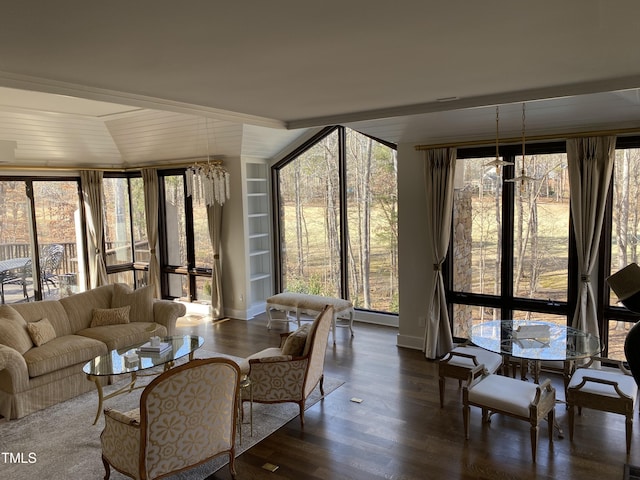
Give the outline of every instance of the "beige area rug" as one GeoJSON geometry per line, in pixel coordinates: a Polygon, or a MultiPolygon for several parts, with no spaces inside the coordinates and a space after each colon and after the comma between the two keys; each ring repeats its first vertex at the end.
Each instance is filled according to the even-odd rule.
{"type": "MultiPolygon", "coordinates": [[[[99,436],[105,422],[102,415],[96,425],[92,425],[97,410],[97,393],[93,391],[14,421],[0,423],[0,480],[61,479],[96,480],[104,478],[99,436]]],[[[253,404],[253,436],[249,436],[249,424],[243,425],[242,445],[237,435],[236,456],[243,452],[272,433],[298,415],[298,405],[292,404],[253,404]]],[[[223,456],[187,472],[168,477],[172,480],[197,480],[205,478],[227,464],[227,457],[223,456]]],[[[105,406],[127,411],[137,407],[142,389],[104,401],[105,406]]],[[[341,386],[343,382],[325,377],[324,388],[325,396],[341,386]]],[[[306,404],[308,409],[321,399],[319,388],[315,388],[306,404]]],[[[217,355],[201,349],[196,352],[196,358],[204,358],[217,355]]],[[[117,480],[129,478],[112,469],[110,479],[117,480]]],[[[118,384],[105,387],[105,395],[118,388],[118,384]]],[[[248,413],[248,404],[244,409],[248,413]]]]}

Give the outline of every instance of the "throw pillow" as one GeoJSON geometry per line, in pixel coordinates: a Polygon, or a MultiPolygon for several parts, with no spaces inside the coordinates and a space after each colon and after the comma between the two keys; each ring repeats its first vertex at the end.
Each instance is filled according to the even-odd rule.
{"type": "Polygon", "coordinates": [[[153,306],[154,286],[150,285],[136,290],[131,290],[127,285],[121,284],[114,285],[111,307],[116,308],[126,306],[130,306],[129,319],[133,322],[153,322],[153,306]]]}
{"type": "Polygon", "coordinates": [[[312,324],[305,324],[298,329],[287,337],[284,344],[282,348],[282,354],[285,355],[297,356],[301,356],[304,348],[311,325],[312,324]]]}
{"type": "Polygon", "coordinates": [[[34,346],[27,330],[27,323],[21,315],[12,307],[8,305],[0,305],[0,343],[17,351],[21,354],[23,354],[34,346]]]}
{"type": "Polygon", "coordinates": [[[128,305],[122,307],[107,309],[102,309],[94,308],[92,312],[92,319],[90,327],[94,327],[110,325],[124,324],[129,323],[130,306],[128,305]]]}
{"type": "Polygon", "coordinates": [[[41,346],[52,340],[56,338],[56,333],[52,325],[49,320],[45,317],[38,321],[34,322],[27,322],[27,329],[31,338],[33,342],[36,346],[41,346]]]}

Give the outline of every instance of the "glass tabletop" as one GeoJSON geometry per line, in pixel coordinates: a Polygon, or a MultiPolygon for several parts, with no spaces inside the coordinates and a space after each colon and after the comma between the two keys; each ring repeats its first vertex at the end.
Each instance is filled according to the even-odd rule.
{"type": "Polygon", "coordinates": [[[144,370],[165,364],[176,360],[192,353],[203,345],[204,341],[203,337],[186,335],[184,336],[174,336],[164,337],[161,341],[170,345],[170,348],[165,352],[160,354],[156,353],[144,352],[139,351],[139,348],[143,343],[121,349],[113,350],[106,354],[99,356],[88,362],[84,365],[83,370],[86,374],[95,376],[116,375],[144,370]],[[130,357],[135,354],[137,361],[130,357]]]}
{"type": "Polygon", "coordinates": [[[598,353],[600,349],[599,337],[574,328],[549,322],[530,320],[495,320],[477,324],[472,326],[470,339],[472,343],[487,350],[524,359],[539,360],[573,360],[588,357],[598,353]],[[530,332],[536,332],[529,337],[525,333],[528,327],[530,332]]]}

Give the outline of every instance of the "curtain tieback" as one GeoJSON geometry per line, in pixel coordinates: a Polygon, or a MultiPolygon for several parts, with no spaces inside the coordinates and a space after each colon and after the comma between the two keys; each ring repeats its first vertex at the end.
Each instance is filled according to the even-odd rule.
{"type": "Polygon", "coordinates": [[[590,283],[590,275],[586,274],[581,274],[581,282],[586,283],[590,283]]]}
{"type": "Polygon", "coordinates": [[[436,271],[441,271],[441,264],[433,264],[433,270],[436,271]]]}
{"type": "Polygon", "coordinates": [[[220,259],[220,255],[218,254],[214,254],[214,257],[213,258],[217,260],[218,259],[220,259]]]}
{"type": "Polygon", "coordinates": [[[102,253],[101,250],[102,249],[96,248],[95,250],[95,254],[98,255],[100,255],[102,253]]]}
{"type": "Polygon", "coordinates": [[[150,254],[154,255],[156,254],[156,250],[157,249],[153,248],[150,250],[150,254]]]}

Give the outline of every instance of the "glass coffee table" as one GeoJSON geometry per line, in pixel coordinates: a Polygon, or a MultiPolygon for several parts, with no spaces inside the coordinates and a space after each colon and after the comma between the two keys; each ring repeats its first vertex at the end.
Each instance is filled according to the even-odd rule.
{"type": "MultiPolygon", "coordinates": [[[[138,376],[143,376],[137,373],[157,367],[163,366],[165,371],[171,368],[177,360],[188,355],[189,361],[193,359],[194,352],[204,344],[204,338],[197,336],[184,335],[164,337],[161,341],[170,345],[169,349],[162,353],[140,352],[139,348],[143,343],[120,349],[112,350],[106,354],[95,358],[84,365],[83,370],[89,380],[94,381],[98,392],[98,410],[93,424],[95,425],[100,416],[104,400],[144,387],[135,385],[138,376]],[[117,390],[105,396],[100,381],[101,377],[130,374],[130,380],[128,384],[117,390]],[[131,358],[137,355],[137,361],[131,358]]],[[[156,375],[159,373],[147,373],[146,375],[156,375]]]]}

